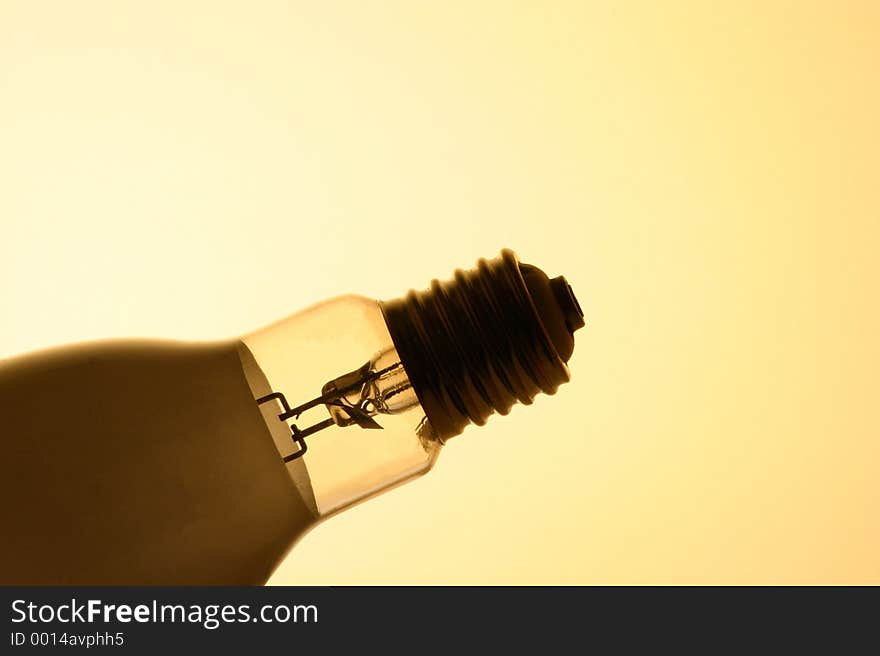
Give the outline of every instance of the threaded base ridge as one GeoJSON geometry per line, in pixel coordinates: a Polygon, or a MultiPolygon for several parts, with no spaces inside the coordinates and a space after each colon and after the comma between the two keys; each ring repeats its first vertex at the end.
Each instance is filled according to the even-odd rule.
{"type": "Polygon", "coordinates": [[[390,334],[428,419],[441,441],[457,435],[470,423],[483,425],[492,413],[507,414],[514,403],[530,404],[538,393],[554,394],[560,384],[569,381],[568,368],[545,330],[514,253],[506,248],[498,258],[488,261],[481,258],[474,269],[456,271],[452,280],[441,282],[435,279],[428,290],[409,292],[405,297],[380,303],[390,334]]]}

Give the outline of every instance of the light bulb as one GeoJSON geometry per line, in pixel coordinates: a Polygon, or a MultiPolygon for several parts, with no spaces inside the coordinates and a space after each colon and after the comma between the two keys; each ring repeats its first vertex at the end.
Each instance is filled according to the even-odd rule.
{"type": "Polygon", "coordinates": [[[515,402],[530,403],[538,392],[553,393],[569,376],[566,364],[573,350],[573,332],[584,325],[582,312],[565,278],[552,279],[507,251],[424,291],[386,302],[353,296],[332,299],[235,340],[203,344],[154,341],[113,341],[58,348],[0,362],[3,455],[0,466],[0,584],[263,584],[299,537],[320,520],[431,469],[444,443],[472,423],[481,426],[494,411],[505,415],[515,402]]]}

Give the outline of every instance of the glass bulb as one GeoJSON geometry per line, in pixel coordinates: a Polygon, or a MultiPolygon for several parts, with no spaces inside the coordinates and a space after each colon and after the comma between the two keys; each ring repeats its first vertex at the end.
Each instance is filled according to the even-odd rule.
{"type": "Polygon", "coordinates": [[[433,465],[442,444],[431,428],[388,331],[379,302],[353,295],[330,300],[244,337],[241,347],[245,375],[275,444],[294,483],[318,517],[333,514],[384,489],[426,472],[433,465]]]}
{"type": "Polygon", "coordinates": [[[294,543],[319,520],[430,470],[445,442],[471,424],[482,425],[493,412],[505,414],[515,402],[529,403],[538,392],[552,393],[567,380],[574,331],[583,326],[583,314],[564,278],[549,279],[538,269],[519,263],[509,250],[498,259],[479,262],[477,268],[400,299],[382,302],[352,295],[330,300],[240,338],[209,344],[150,341],[115,341],[58,348],[0,362],[3,458],[0,462],[0,584],[263,584],[294,543]]]}

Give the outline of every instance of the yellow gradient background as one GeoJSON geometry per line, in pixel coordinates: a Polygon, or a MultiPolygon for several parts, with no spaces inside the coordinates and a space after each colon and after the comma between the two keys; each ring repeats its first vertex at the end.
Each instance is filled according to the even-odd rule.
{"type": "Polygon", "coordinates": [[[453,583],[880,583],[880,260],[880,2],[49,2],[0,1],[0,356],[76,340],[135,335],[212,339],[244,333],[325,297],[350,291],[387,299],[510,246],[526,261],[568,277],[587,313],[588,327],[578,333],[570,385],[450,441],[432,474],[324,523],[302,541],[271,581],[280,584],[453,583]]]}

